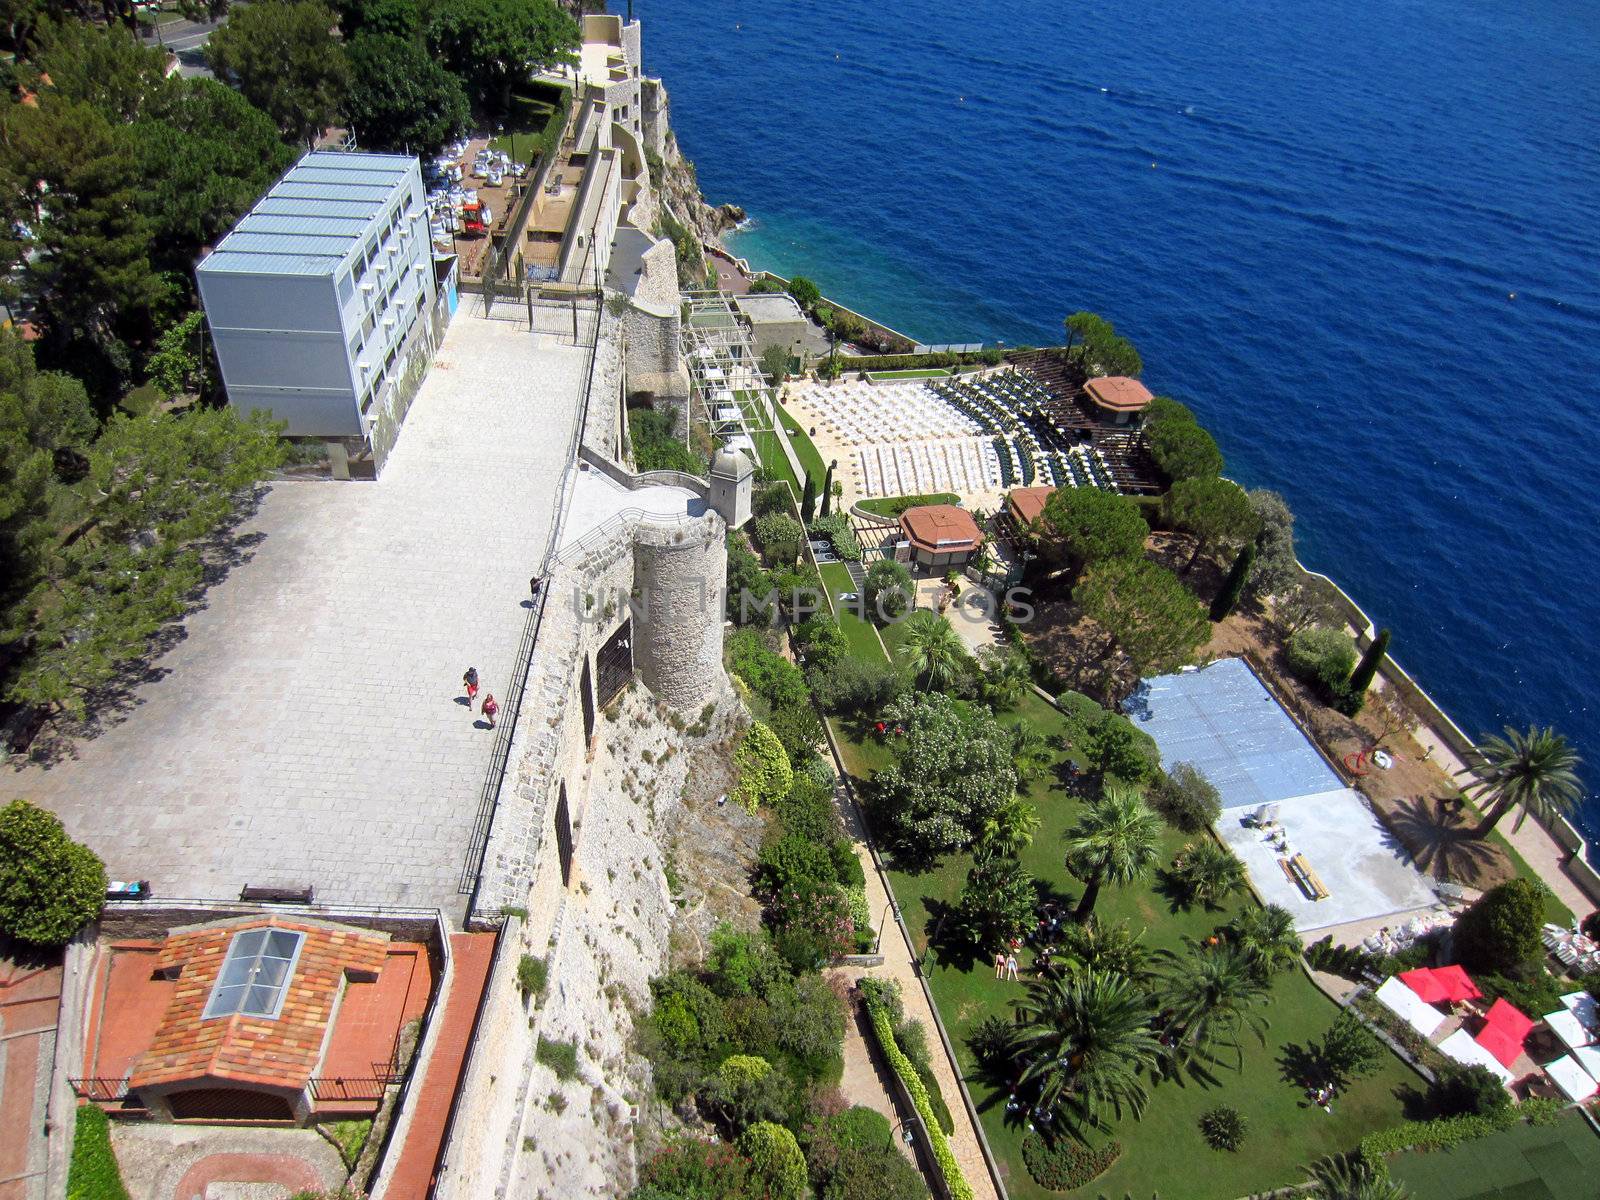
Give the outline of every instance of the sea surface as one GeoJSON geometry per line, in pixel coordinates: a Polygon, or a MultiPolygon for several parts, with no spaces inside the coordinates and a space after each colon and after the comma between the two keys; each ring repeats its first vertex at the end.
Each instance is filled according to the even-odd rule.
{"type": "MultiPolygon", "coordinates": [[[[1587,0],[1341,0],[1301,6],[1243,0],[991,4],[914,0],[886,7],[817,0],[663,0],[641,4],[646,70],[667,82],[674,126],[709,200],[745,206],[753,221],[730,244],[756,267],[815,277],[827,294],[922,341],[1057,342],[1063,315],[1082,308],[1102,313],[1139,346],[1151,388],[1183,399],[1218,436],[1234,478],[1282,492],[1295,510],[1302,560],[1336,577],[1394,637],[1393,652],[1471,735],[1534,722],[1554,724],[1580,745],[1589,787],[1600,793],[1600,652],[1594,630],[1600,574],[1600,436],[1600,7],[1587,0]]],[[[1581,814],[1592,841],[1600,830],[1600,800],[1581,814]]]]}

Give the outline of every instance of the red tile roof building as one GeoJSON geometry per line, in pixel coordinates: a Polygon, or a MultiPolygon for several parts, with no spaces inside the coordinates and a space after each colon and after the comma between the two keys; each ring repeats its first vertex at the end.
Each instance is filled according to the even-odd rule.
{"type": "Polygon", "coordinates": [[[1057,490],[1053,486],[1031,486],[1014,489],[1006,495],[1007,507],[1015,521],[1024,529],[1030,526],[1043,512],[1049,497],[1057,490]]]}
{"type": "Polygon", "coordinates": [[[906,510],[899,519],[901,530],[911,545],[916,561],[922,565],[935,567],[958,566],[967,562],[982,545],[985,537],[970,513],[954,505],[943,504],[914,507],[906,510]]]}
{"type": "Polygon", "coordinates": [[[1141,411],[1148,406],[1153,398],[1148,389],[1137,379],[1121,376],[1106,376],[1088,380],[1085,386],[1085,392],[1093,403],[1102,410],[1124,420],[1130,415],[1141,411]]]}
{"type": "MultiPolygon", "coordinates": [[[[323,1059],[347,981],[375,981],[384,967],[390,941],[388,935],[309,920],[254,916],[173,931],[155,958],[154,974],[175,978],[170,999],[153,1041],[134,1066],[128,1083],[154,1108],[169,1106],[174,1117],[203,1116],[184,1094],[204,1092],[208,1107],[217,1108],[218,1092],[253,1092],[280,1098],[297,1117],[310,1107],[306,1090],[323,1059]],[[299,935],[300,941],[283,981],[277,1016],[238,1011],[206,1016],[234,939],[249,930],[279,930],[299,935]]],[[[282,1105],[263,1105],[259,1113],[280,1112],[282,1105]]],[[[286,1111],[277,1119],[294,1119],[286,1111]]]]}

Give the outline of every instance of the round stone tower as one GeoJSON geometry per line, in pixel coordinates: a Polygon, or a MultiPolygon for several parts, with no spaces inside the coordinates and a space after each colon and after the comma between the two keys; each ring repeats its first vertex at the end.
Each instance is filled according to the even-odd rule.
{"type": "Polygon", "coordinates": [[[634,533],[634,661],[645,685],[657,696],[676,708],[696,708],[714,697],[724,686],[722,659],[722,594],[726,573],[725,522],[713,511],[694,521],[669,523],[642,521],[634,533]]]}

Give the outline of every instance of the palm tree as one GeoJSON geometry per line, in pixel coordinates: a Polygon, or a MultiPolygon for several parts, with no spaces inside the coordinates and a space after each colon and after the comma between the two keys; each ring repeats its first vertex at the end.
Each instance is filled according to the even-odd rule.
{"type": "Polygon", "coordinates": [[[1287,910],[1276,904],[1263,907],[1251,907],[1240,913],[1228,927],[1231,938],[1249,960],[1260,977],[1267,978],[1281,970],[1291,967],[1303,952],[1303,943],[1295,928],[1293,918],[1287,910]]]}
{"type": "Polygon", "coordinates": [[[1172,1041],[1171,1052],[1175,1066],[1199,1059],[1218,1064],[1217,1047],[1231,1048],[1243,1065],[1238,1033],[1247,1028],[1264,1042],[1265,1019],[1252,1010],[1266,999],[1267,985],[1256,975],[1248,958],[1237,947],[1224,943],[1206,946],[1186,938],[1186,952],[1180,953],[1168,949],[1157,952],[1166,970],[1162,1002],[1172,1041]]]}
{"type": "Polygon", "coordinates": [[[915,676],[930,690],[941,690],[956,678],[966,656],[965,648],[956,630],[941,616],[926,609],[913,614],[905,623],[899,654],[915,676]]]}
{"type": "Polygon", "coordinates": [[[1312,1186],[1308,1194],[1311,1200],[1408,1200],[1409,1193],[1357,1155],[1338,1155],[1322,1159],[1305,1169],[1312,1186]]]}
{"type": "Polygon", "coordinates": [[[1141,985],[1149,982],[1151,975],[1151,952],[1142,942],[1143,931],[1134,933],[1126,921],[1102,925],[1098,917],[1092,915],[1085,923],[1066,926],[1061,933],[1061,950],[1081,971],[1093,970],[1125,977],[1141,985]]]}
{"type": "Polygon", "coordinates": [[[1575,772],[1582,762],[1565,737],[1548,728],[1531,727],[1525,734],[1507,725],[1504,737],[1492,736],[1483,741],[1473,765],[1480,778],[1470,789],[1478,800],[1488,802],[1488,811],[1471,835],[1483,839],[1513,807],[1521,808],[1512,831],[1519,829],[1530,812],[1542,821],[1568,813],[1582,797],[1582,786],[1575,772]]]}
{"type": "Polygon", "coordinates": [[[1074,916],[1082,923],[1092,913],[1101,887],[1108,882],[1124,885],[1134,881],[1149,870],[1157,858],[1161,822],[1146,806],[1137,790],[1119,781],[1107,782],[1100,797],[1091,804],[1067,834],[1066,868],[1086,886],[1074,916]]]}
{"type": "Polygon", "coordinates": [[[1245,888],[1246,876],[1243,864],[1226,847],[1208,838],[1186,846],[1174,859],[1171,876],[1183,889],[1190,903],[1198,903],[1210,910],[1223,898],[1245,888]]]}
{"type": "Polygon", "coordinates": [[[1012,728],[1012,762],[1020,783],[1027,783],[1051,765],[1055,755],[1049,738],[1036,727],[1024,723],[1012,728]]]}
{"type": "Polygon", "coordinates": [[[981,859],[1000,857],[1015,858],[1030,845],[1040,822],[1034,806],[1020,796],[1014,795],[983,823],[974,854],[981,859]]]}
{"type": "Polygon", "coordinates": [[[1005,711],[1015,708],[1031,684],[1032,674],[1026,657],[1018,650],[987,647],[979,655],[982,697],[995,711],[1005,711]]]}
{"type": "Polygon", "coordinates": [[[1100,1110],[1109,1104],[1120,1117],[1124,1107],[1139,1115],[1148,1096],[1142,1074],[1157,1064],[1161,1049],[1150,1026],[1151,1008],[1133,981],[1104,972],[1089,971],[1058,978],[1029,980],[1026,998],[1015,1002],[1018,1026],[1013,1046],[1022,1071],[1018,1086],[1038,1085],[1040,1105],[1052,1109],[1059,1099],[1083,1121],[1094,1123],[1100,1110]]]}

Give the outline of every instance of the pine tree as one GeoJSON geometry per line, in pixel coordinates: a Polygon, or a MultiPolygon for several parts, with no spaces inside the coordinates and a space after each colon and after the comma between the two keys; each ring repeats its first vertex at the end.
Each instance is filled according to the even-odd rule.
{"type": "Polygon", "coordinates": [[[828,516],[830,512],[832,494],[834,466],[831,462],[826,470],[824,483],[822,489],[820,514],[823,518],[828,516]]]}
{"type": "Polygon", "coordinates": [[[1363,697],[1373,681],[1378,669],[1386,654],[1391,638],[1390,629],[1380,629],[1359,662],[1346,685],[1347,703],[1359,710],[1363,697]]]}
{"type": "Polygon", "coordinates": [[[814,518],[817,498],[815,481],[811,475],[807,472],[801,506],[801,516],[804,523],[809,524],[814,518]]]}
{"type": "Polygon", "coordinates": [[[1212,622],[1220,622],[1233,612],[1249,579],[1257,554],[1257,546],[1253,542],[1246,544],[1235,559],[1222,588],[1214,600],[1210,612],[1212,622]]]}

